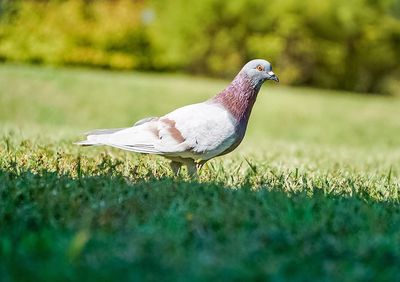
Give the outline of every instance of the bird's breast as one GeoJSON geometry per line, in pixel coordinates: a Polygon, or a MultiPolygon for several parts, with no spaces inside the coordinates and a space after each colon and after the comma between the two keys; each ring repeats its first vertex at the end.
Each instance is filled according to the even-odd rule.
{"type": "Polygon", "coordinates": [[[236,127],[234,133],[230,139],[231,139],[231,143],[230,146],[220,153],[219,156],[227,154],[231,152],[238,147],[244,138],[247,126],[247,124],[241,124],[239,123],[236,127]]]}

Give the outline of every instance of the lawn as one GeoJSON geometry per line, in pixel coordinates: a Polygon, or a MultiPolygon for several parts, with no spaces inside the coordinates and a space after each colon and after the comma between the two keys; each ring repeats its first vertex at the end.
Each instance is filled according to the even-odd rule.
{"type": "Polygon", "coordinates": [[[80,148],[71,143],[82,138],[82,133],[90,129],[129,126],[142,117],[161,115],[177,107],[204,100],[220,91],[229,82],[174,74],[153,74],[8,65],[0,66],[0,281],[118,281],[122,280],[181,281],[231,280],[362,281],[400,281],[400,145],[400,99],[315,89],[293,88],[267,83],[261,90],[251,118],[247,136],[237,151],[211,161],[202,170],[198,179],[189,179],[185,173],[174,179],[165,159],[157,157],[138,155],[107,148],[80,148]]]}

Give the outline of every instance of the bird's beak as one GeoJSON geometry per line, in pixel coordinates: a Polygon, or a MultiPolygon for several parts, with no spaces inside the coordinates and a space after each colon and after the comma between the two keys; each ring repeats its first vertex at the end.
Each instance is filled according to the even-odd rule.
{"type": "Polygon", "coordinates": [[[276,76],[274,72],[270,71],[266,73],[268,74],[268,75],[267,79],[270,80],[274,80],[275,82],[279,82],[279,78],[276,76]]]}

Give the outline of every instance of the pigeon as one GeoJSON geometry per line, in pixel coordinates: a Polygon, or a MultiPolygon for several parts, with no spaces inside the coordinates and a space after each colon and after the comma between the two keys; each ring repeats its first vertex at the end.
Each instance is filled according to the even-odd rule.
{"type": "Polygon", "coordinates": [[[279,81],[278,77],[273,73],[271,64],[267,61],[262,59],[256,59],[248,62],[226,88],[214,97],[204,102],[188,105],[177,109],[161,117],[150,117],[139,120],[132,127],[124,128],[94,130],[86,134],[86,140],[75,143],[84,146],[95,146],[104,145],[138,153],[160,155],[170,160],[171,169],[177,175],[183,165],[187,167],[188,174],[192,176],[197,175],[199,169],[210,159],[230,153],[239,145],[244,138],[250,115],[258,93],[263,83],[267,80],[279,81]]]}

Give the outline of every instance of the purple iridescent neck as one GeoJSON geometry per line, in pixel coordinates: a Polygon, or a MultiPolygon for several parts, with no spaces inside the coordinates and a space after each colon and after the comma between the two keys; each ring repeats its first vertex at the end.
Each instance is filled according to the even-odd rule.
{"type": "Polygon", "coordinates": [[[235,118],[239,123],[244,123],[246,126],[251,112],[252,108],[255,102],[262,83],[255,84],[250,80],[245,72],[240,72],[231,83],[231,84],[220,93],[211,99],[213,101],[222,104],[235,118]]]}

